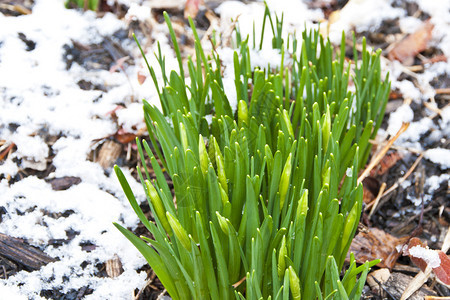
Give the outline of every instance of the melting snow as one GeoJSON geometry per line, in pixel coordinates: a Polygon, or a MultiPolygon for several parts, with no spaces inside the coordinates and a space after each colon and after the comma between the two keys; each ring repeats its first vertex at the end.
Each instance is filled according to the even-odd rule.
{"type": "Polygon", "coordinates": [[[430,149],[425,152],[425,158],[426,158],[435,163],[440,165],[442,169],[446,169],[450,168],[450,150],[448,149],[440,148],[436,148],[434,149],[430,149]]]}
{"type": "Polygon", "coordinates": [[[441,261],[439,257],[439,255],[437,251],[419,246],[416,246],[412,247],[408,250],[410,255],[417,258],[423,259],[427,264],[429,266],[432,268],[435,268],[440,266],[441,261]]]}

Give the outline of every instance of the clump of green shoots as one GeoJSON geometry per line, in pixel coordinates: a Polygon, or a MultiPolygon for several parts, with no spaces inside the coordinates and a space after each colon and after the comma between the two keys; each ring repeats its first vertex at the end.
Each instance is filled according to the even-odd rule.
{"type": "Polygon", "coordinates": [[[300,42],[292,35],[286,44],[281,37],[282,20],[277,17],[275,27],[266,8],[265,19],[269,17],[274,35],[273,47],[280,49],[282,60],[290,54],[293,65],[276,68],[251,69],[248,38],[244,40],[239,36],[239,46],[234,55],[235,84],[238,103],[236,109],[232,108],[223,87],[221,62],[216,51],[207,56],[191,19],[190,23],[195,40],[195,60],[189,58],[187,64],[191,84],[185,85],[185,71],[177,41],[168,15],[164,14],[179,63],[179,70],[165,74],[164,56],[156,54],[161,68],[163,83],[158,82],[153,67],[148,67],[159,93],[162,111],[144,101],[144,114],[149,133],[151,145],[144,140],[137,143],[143,168],[138,171],[154,220],[150,221],[145,217],[120,169],[114,168],[127,197],[138,216],[151,234],[151,238],[138,237],[118,224],[114,225],[141,251],[172,299],[359,299],[370,267],[379,261],[372,261],[358,267],[352,254],[346,272],[341,275],[348,250],[360,218],[363,192],[361,184],[357,184],[357,175],[368,159],[370,148],[369,139],[374,138],[382,120],[390,86],[387,80],[381,80],[380,53],[369,54],[364,46],[359,60],[355,49],[353,69],[345,60],[345,38],[343,34],[340,52],[334,59],[332,46],[315,30],[303,32],[300,42]],[[157,179],[151,181],[145,161],[146,154],[157,179]],[[355,84],[356,92],[347,91],[350,79],[355,84]],[[173,180],[173,193],[168,184],[164,172],[173,180]],[[212,114],[212,121],[208,124],[206,116],[212,114]]]}
{"type": "Polygon", "coordinates": [[[75,5],[77,7],[82,8],[85,10],[90,10],[97,11],[99,7],[100,1],[101,0],[66,0],[65,4],[67,8],[68,7],[71,5],[75,5]]]}

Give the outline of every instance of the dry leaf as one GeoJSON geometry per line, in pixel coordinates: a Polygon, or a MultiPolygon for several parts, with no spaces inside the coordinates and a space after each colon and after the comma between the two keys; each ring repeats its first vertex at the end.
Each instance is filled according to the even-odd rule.
{"type": "Polygon", "coordinates": [[[376,196],[372,193],[370,189],[366,188],[365,184],[364,186],[363,184],[363,202],[366,204],[368,204],[375,200],[375,198],[376,196]]]}
{"type": "Polygon", "coordinates": [[[371,228],[366,232],[361,232],[353,239],[349,252],[353,252],[358,263],[362,263],[376,259],[383,259],[378,265],[380,267],[386,267],[390,269],[393,267],[400,253],[397,250],[398,246],[402,246],[407,241],[407,237],[397,238],[377,228],[371,228]]]}
{"type": "Polygon", "coordinates": [[[187,0],[185,6],[184,13],[184,17],[186,20],[189,16],[190,17],[193,19],[197,16],[199,10],[199,6],[203,4],[203,1],[201,0],[187,0]]]}
{"type": "Polygon", "coordinates": [[[420,239],[416,238],[412,238],[408,244],[408,245],[403,251],[403,255],[408,255],[414,264],[418,266],[424,273],[428,266],[432,269],[437,278],[444,284],[448,286],[450,285],[450,259],[443,251],[430,249],[426,244],[422,243],[420,239]]]}
{"type": "Polygon", "coordinates": [[[138,71],[137,76],[138,83],[141,85],[144,83],[147,77],[147,76],[142,73],[141,71],[138,71]]]}
{"type": "Polygon", "coordinates": [[[127,56],[126,56],[119,58],[113,66],[112,65],[109,71],[110,73],[114,73],[116,71],[120,69],[124,70],[124,63],[131,57],[127,56]]]}
{"type": "Polygon", "coordinates": [[[121,105],[117,105],[114,109],[106,113],[106,116],[110,115],[114,118],[118,117],[116,115],[116,111],[121,110],[119,109],[124,109],[125,107],[121,105]]]}
{"type": "Polygon", "coordinates": [[[402,159],[402,156],[398,151],[391,153],[385,155],[380,162],[378,166],[371,170],[370,175],[373,176],[382,175],[386,173],[391,168],[400,160],[402,159]]]}
{"type": "Polygon", "coordinates": [[[137,136],[136,134],[127,132],[123,129],[119,129],[114,136],[115,139],[119,142],[123,144],[127,144],[135,140],[137,136]]]}
{"type": "Polygon", "coordinates": [[[405,65],[413,65],[414,57],[419,53],[427,49],[428,43],[432,37],[432,32],[434,25],[430,21],[426,21],[418,30],[401,41],[389,52],[388,57],[391,60],[397,60],[401,62],[405,65]]]}

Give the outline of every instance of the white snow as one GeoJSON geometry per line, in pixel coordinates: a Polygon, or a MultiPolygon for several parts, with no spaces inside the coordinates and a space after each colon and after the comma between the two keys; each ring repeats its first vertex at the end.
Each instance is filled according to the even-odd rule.
{"type": "Polygon", "coordinates": [[[134,20],[145,21],[149,18],[151,14],[151,10],[150,6],[142,6],[136,3],[131,3],[129,9],[126,14],[125,19],[130,20],[134,20]]]}
{"type": "Polygon", "coordinates": [[[435,175],[428,177],[424,185],[428,187],[428,193],[432,193],[439,188],[442,182],[447,182],[447,184],[450,184],[450,174],[443,174],[439,176],[435,175]]]}
{"type": "MultiPolygon", "coordinates": [[[[125,101],[132,94],[125,74],[94,70],[89,72],[75,64],[67,71],[63,60],[64,44],[72,45],[72,40],[87,44],[100,42],[103,35],[109,35],[126,26],[114,14],[107,14],[102,18],[97,18],[93,12],[82,13],[64,8],[63,1],[37,0],[31,15],[16,17],[0,17],[0,80],[1,84],[0,121],[0,139],[15,143],[16,149],[0,166],[0,175],[5,177],[0,183],[0,205],[8,212],[1,217],[0,232],[15,237],[22,238],[59,260],[33,272],[22,271],[2,282],[0,289],[1,299],[40,299],[39,294],[42,289],[60,288],[65,292],[85,286],[94,289],[91,299],[128,299],[134,289],[143,285],[146,277],[145,272],[136,272],[146,262],[134,247],[113,227],[112,222],[119,222],[127,227],[136,227],[138,220],[127,201],[114,174],[107,175],[99,165],[86,159],[95,139],[101,139],[115,133],[117,127],[107,113],[119,103],[130,104],[130,113],[121,112],[118,123],[127,129],[142,125],[142,114],[137,112],[136,104],[125,101]],[[5,179],[16,175],[25,162],[32,161],[45,164],[51,150],[55,155],[52,161],[56,171],[48,177],[79,176],[82,182],[64,191],[54,191],[45,180],[30,176],[11,184],[5,179]],[[95,265],[113,258],[115,253],[120,257],[125,273],[114,279],[96,277],[94,273],[99,271],[95,265]],[[99,91],[82,91],[75,83],[82,78],[111,87],[110,92],[103,94],[99,91]],[[46,246],[51,239],[67,239],[68,231],[74,231],[78,234],[69,242],[58,247],[46,246]],[[19,31],[36,43],[36,49],[27,52],[25,43],[18,39],[19,31]],[[50,149],[42,134],[61,135],[50,149]],[[89,242],[96,246],[89,254],[79,244],[89,242]],[[55,217],[51,215],[65,212],[67,216],[55,217]],[[8,124],[12,124],[18,129],[8,130],[8,124]],[[79,266],[85,261],[86,268],[79,266]],[[19,159],[20,164],[13,159],[19,159]]],[[[140,185],[131,176],[128,170],[123,169],[140,202],[145,199],[140,185]]],[[[136,88],[138,97],[146,97],[149,101],[153,99],[148,92],[136,88]]],[[[131,74],[135,76],[136,69],[130,68],[131,74]]]]}
{"type": "Polygon", "coordinates": [[[349,32],[353,30],[360,32],[367,30],[373,30],[380,26],[381,22],[386,19],[394,19],[398,17],[402,17],[405,13],[402,9],[391,7],[391,0],[381,0],[377,1],[367,0],[351,0],[339,13],[339,18],[336,22],[331,24],[329,34],[330,40],[334,43],[340,43],[342,35],[342,31],[349,32]]]}
{"type": "Polygon", "coordinates": [[[439,148],[436,148],[432,149],[428,149],[425,153],[424,157],[433,162],[440,165],[442,169],[446,169],[450,168],[450,151],[449,149],[439,148]]]}
{"type": "MultiPolygon", "coordinates": [[[[222,30],[228,29],[232,21],[238,17],[238,23],[241,31],[241,35],[244,39],[250,35],[249,42],[252,47],[253,23],[255,24],[255,33],[257,47],[260,43],[264,10],[264,6],[262,2],[252,2],[247,5],[239,1],[224,1],[215,11],[221,16],[220,25],[222,30]]],[[[280,19],[283,12],[284,18],[283,38],[286,42],[287,34],[296,31],[299,35],[305,26],[312,27],[312,21],[317,21],[323,19],[323,13],[319,10],[314,10],[308,9],[305,3],[300,0],[285,0],[281,1],[273,0],[268,0],[267,3],[272,13],[272,18],[275,27],[275,13],[280,19]]],[[[264,39],[263,44],[264,48],[270,48],[272,41],[272,33],[269,21],[267,19],[264,35],[264,39]]]]}
{"type": "Polygon", "coordinates": [[[346,176],[348,177],[352,177],[353,172],[352,168],[347,168],[346,172],[346,176]]]}
{"type": "MultiPolygon", "coordinates": [[[[414,86],[414,85],[411,81],[405,80],[401,80],[403,81],[394,81],[391,86],[392,89],[398,89],[400,93],[402,93],[403,97],[407,99],[411,99],[415,101],[415,102],[419,102],[421,100],[422,96],[420,90],[414,86]]],[[[395,62],[392,64],[392,68],[394,68],[398,67],[399,62],[395,62]]],[[[397,69],[401,69],[400,67],[397,69]]]]}
{"type": "Polygon", "coordinates": [[[419,246],[415,246],[408,249],[410,255],[417,258],[423,259],[427,264],[429,266],[432,268],[435,268],[440,266],[441,261],[440,259],[437,251],[419,246]]]}
{"type": "Polygon", "coordinates": [[[422,24],[421,20],[417,18],[409,16],[407,17],[401,18],[399,21],[400,28],[403,33],[407,33],[409,34],[413,33],[419,29],[422,24]]]}
{"type": "Polygon", "coordinates": [[[414,114],[411,108],[408,104],[403,104],[403,105],[399,107],[396,111],[390,114],[389,119],[389,124],[387,129],[387,133],[392,136],[393,136],[398,132],[401,127],[403,123],[407,123],[412,121],[414,116],[414,114]]]}

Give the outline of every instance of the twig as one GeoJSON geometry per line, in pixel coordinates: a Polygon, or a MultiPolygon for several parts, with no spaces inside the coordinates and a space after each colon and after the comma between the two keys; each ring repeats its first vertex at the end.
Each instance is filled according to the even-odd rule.
{"type": "Polygon", "coordinates": [[[432,269],[429,265],[424,272],[420,271],[409,284],[403,293],[400,299],[401,300],[405,300],[407,299],[413,294],[427,281],[429,276],[430,276],[432,269]]]}
{"type": "Polygon", "coordinates": [[[438,94],[450,94],[450,88],[442,88],[438,89],[435,89],[435,93],[438,94]]]}
{"type": "Polygon", "coordinates": [[[142,287],[141,288],[138,292],[133,298],[134,300],[138,300],[145,289],[149,286],[150,286],[156,276],[156,275],[152,270],[152,273],[150,277],[146,282],[144,286],[142,287]]]}
{"type": "MultiPolygon", "coordinates": [[[[371,274],[372,279],[379,285],[382,290],[394,300],[396,300],[396,298],[384,287],[383,283],[382,283],[376,278],[372,275],[371,274]]],[[[381,291],[380,289],[380,293],[381,295],[381,291]]]]}
{"type": "Polygon", "coordinates": [[[164,299],[162,298],[166,292],[166,289],[165,289],[158,295],[157,300],[164,299]]]}
{"type": "Polygon", "coordinates": [[[380,162],[392,145],[405,130],[409,127],[409,123],[403,123],[401,127],[394,137],[391,138],[388,142],[381,150],[372,160],[370,163],[359,177],[357,182],[360,183],[367,177],[372,169],[380,162]]]}
{"type": "Polygon", "coordinates": [[[3,265],[1,266],[3,271],[4,277],[5,280],[9,279],[8,278],[6,267],[3,265]]]}
{"type": "MultiPolygon", "coordinates": [[[[370,212],[368,216],[369,220],[377,207],[379,202],[386,187],[386,183],[384,182],[383,182],[379,190],[379,192],[375,200],[373,201],[374,203],[370,212]]],[[[367,207],[366,208],[367,210],[367,207]]]]}
{"type": "Polygon", "coordinates": [[[419,155],[423,154],[424,152],[425,151],[413,148],[405,147],[397,145],[393,145],[392,144],[391,149],[399,150],[403,150],[406,151],[419,155]]]}
{"type": "Polygon", "coordinates": [[[403,177],[402,177],[393,185],[387,190],[385,191],[381,197],[384,197],[390,193],[394,190],[409,177],[414,170],[417,166],[423,157],[424,156],[422,152],[416,160],[411,167],[403,177]]]}
{"type": "Polygon", "coordinates": [[[9,144],[9,146],[6,142],[0,149],[0,161],[4,159],[15,145],[14,143],[9,144]]]}

